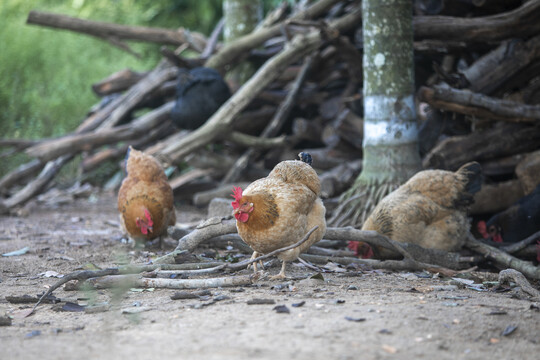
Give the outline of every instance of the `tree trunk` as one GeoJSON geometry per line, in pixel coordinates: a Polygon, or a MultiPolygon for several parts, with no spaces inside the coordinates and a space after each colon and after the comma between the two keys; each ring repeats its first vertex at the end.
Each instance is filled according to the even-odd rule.
{"type": "Polygon", "coordinates": [[[359,196],[358,200],[350,204],[355,207],[357,211],[350,211],[347,222],[357,225],[361,224],[372,209],[380,199],[421,169],[421,162],[418,149],[418,132],[414,102],[413,32],[412,23],[412,4],[410,0],[389,0],[382,2],[378,0],[364,0],[362,4],[364,46],[363,67],[364,120],[363,159],[363,169],[357,180],[343,200],[347,200],[367,190],[368,196],[359,196]]]}
{"type": "MultiPolygon", "coordinates": [[[[252,32],[255,28],[262,18],[262,0],[223,0],[224,28],[224,39],[226,44],[252,32]]],[[[237,65],[228,75],[229,79],[232,83],[233,88],[236,89],[244,83],[255,73],[255,69],[254,65],[247,61],[243,61],[237,65]]]]}

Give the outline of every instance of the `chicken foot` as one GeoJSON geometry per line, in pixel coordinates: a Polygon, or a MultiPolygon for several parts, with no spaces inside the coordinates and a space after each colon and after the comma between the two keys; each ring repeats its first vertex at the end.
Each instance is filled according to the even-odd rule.
{"type": "Polygon", "coordinates": [[[282,262],[282,267],[280,272],[276,275],[270,277],[269,279],[272,280],[280,280],[285,279],[287,278],[285,272],[287,262],[284,259],[282,262]]]}
{"type": "MultiPolygon", "coordinates": [[[[261,259],[250,264],[247,268],[253,267],[255,273],[257,273],[257,263],[260,265],[261,269],[265,270],[264,269],[264,265],[261,259]]],[[[250,261],[251,261],[258,258],[261,254],[255,251],[254,251],[250,259],[250,261]]]]}

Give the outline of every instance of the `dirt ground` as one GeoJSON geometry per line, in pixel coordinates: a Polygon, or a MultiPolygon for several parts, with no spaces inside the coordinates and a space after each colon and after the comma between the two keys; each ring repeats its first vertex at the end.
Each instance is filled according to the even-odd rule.
{"type": "MultiPolygon", "coordinates": [[[[12,325],[0,327],[1,359],[128,359],[180,358],[185,359],[429,359],[537,359],[540,348],[540,313],[537,306],[529,301],[512,298],[510,292],[481,291],[457,285],[455,281],[426,274],[357,270],[323,274],[324,279],[309,278],[317,272],[298,264],[289,266],[289,273],[295,280],[281,281],[262,280],[251,286],[210,289],[211,295],[196,299],[170,300],[177,290],[161,289],[146,291],[131,289],[122,292],[109,290],[65,291],[62,287],[54,292],[55,297],[83,305],[91,301],[110,304],[109,311],[95,313],[60,311],[64,303],[40,305],[34,315],[25,318],[21,315],[33,304],[8,303],[6,296],[38,295],[59,279],[49,275],[64,274],[91,266],[106,268],[125,262],[144,263],[154,256],[170,251],[170,247],[155,252],[137,251],[121,240],[113,194],[103,194],[58,206],[33,203],[19,216],[0,217],[0,254],[28,247],[30,251],[20,256],[0,257],[0,316],[6,314],[12,317],[12,325]],[[248,304],[248,300],[270,300],[273,304],[248,304]],[[285,305],[289,312],[278,312],[276,306],[285,305]]],[[[206,218],[203,210],[177,207],[178,222],[189,223],[206,218]]],[[[476,283],[498,279],[496,274],[474,273],[476,283]]],[[[266,270],[275,275],[279,269],[279,263],[266,270]]]]}

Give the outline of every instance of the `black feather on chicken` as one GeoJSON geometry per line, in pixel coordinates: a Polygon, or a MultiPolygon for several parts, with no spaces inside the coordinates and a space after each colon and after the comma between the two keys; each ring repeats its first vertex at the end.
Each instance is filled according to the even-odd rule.
{"type": "Polygon", "coordinates": [[[202,126],[220,107],[231,95],[230,89],[220,74],[214,69],[203,67],[198,67],[190,70],[183,68],[179,69],[178,74],[177,90],[175,106],[171,112],[171,117],[175,125],[180,128],[192,130],[202,126]]]}
{"type": "Polygon", "coordinates": [[[298,155],[300,161],[302,161],[306,163],[311,166],[312,164],[312,156],[308,153],[304,152],[300,152],[298,155]]]}
{"type": "Polygon", "coordinates": [[[480,234],[485,238],[491,238],[492,241],[499,242],[511,243],[520,241],[540,230],[540,183],[533,192],[522,198],[507,209],[494,215],[486,222],[481,221],[477,224],[477,228],[480,234]]]}

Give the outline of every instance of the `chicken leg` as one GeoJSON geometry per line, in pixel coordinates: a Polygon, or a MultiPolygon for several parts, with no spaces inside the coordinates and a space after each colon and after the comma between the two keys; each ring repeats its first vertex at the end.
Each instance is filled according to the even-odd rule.
{"type": "Polygon", "coordinates": [[[276,275],[270,277],[270,280],[280,280],[285,279],[287,278],[285,272],[287,262],[286,261],[282,261],[282,267],[280,272],[276,275]]]}

